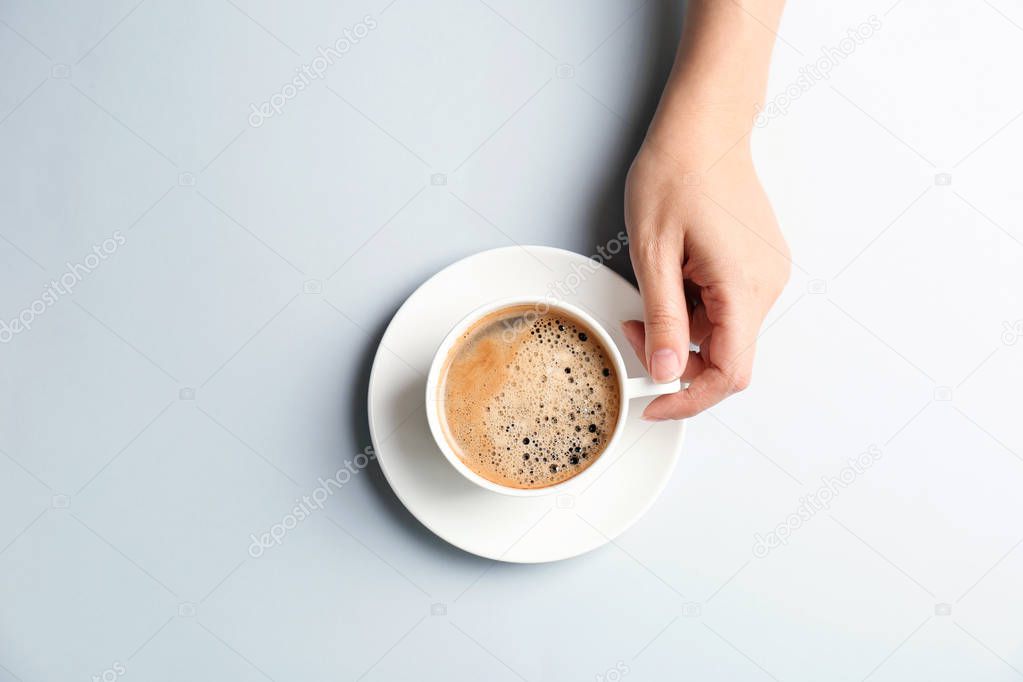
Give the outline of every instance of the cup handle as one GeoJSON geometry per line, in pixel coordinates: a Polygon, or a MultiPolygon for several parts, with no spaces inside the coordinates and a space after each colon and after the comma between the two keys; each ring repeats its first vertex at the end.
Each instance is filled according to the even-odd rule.
{"type": "Polygon", "coordinates": [[[648,377],[640,377],[636,378],[628,378],[625,382],[625,395],[627,400],[642,397],[657,396],[679,392],[689,386],[689,382],[682,382],[678,379],[669,382],[663,383],[656,382],[648,377]]]}

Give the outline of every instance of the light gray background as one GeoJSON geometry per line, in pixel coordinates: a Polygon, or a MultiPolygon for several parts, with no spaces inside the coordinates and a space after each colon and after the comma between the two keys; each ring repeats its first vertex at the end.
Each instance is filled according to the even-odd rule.
{"type": "Polygon", "coordinates": [[[451,548],[428,533],[396,501],[373,464],[258,559],[249,557],[248,544],[369,444],[364,398],[375,344],[399,303],[432,272],[469,253],[514,243],[550,244],[589,254],[621,227],[621,185],[675,48],[679,9],[662,0],[270,2],[266,0],[107,0],[92,3],[4,0],[0,9],[0,318],[9,322],[39,298],[47,284],[119,230],[126,242],[0,349],[0,680],[177,680],[615,679],[617,665],[627,679],[828,680],[1011,680],[1023,677],[1023,432],[1019,413],[1023,344],[1021,189],[1023,6],[1019,1],[791,3],[780,31],[768,96],[782,94],[804,67],[874,13],[882,27],[753,138],[757,161],[794,252],[794,276],[762,334],[753,388],[693,421],[682,462],[658,504],[616,543],[576,560],[538,567],[494,564],[451,548]],[[264,102],[316,54],[369,14],[377,26],[317,82],[259,128],[249,126],[250,104],[264,102]],[[763,559],[753,555],[754,535],[771,531],[856,455],[875,445],[881,458],[763,559]]]}

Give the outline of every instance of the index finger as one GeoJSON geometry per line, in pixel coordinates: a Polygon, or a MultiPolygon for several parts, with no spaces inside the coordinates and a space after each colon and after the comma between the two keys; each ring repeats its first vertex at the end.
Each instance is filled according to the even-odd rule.
{"type": "Polygon", "coordinates": [[[688,388],[678,393],[662,396],[651,402],[643,414],[644,418],[655,420],[688,418],[716,404],[728,396],[745,389],[750,383],[755,352],[757,327],[740,318],[733,318],[713,327],[711,334],[701,349],[704,362],[704,369],[692,379],[688,388]]]}

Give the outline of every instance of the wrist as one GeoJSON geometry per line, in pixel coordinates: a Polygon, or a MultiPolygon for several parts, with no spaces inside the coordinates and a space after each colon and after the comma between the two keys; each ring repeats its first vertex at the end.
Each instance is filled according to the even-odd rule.
{"type": "Polygon", "coordinates": [[[738,157],[750,157],[750,135],[756,109],[752,103],[707,99],[690,98],[677,102],[662,102],[647,132],[645,143],[677,159],[685,159],[698,166],[714,164],[726,154],[738,157]]]}
{"type": "Polygon", "coordinates": [[[750,132],[765,95],[770,55],[774,40],[773,26],[777,26],[783,4],[781,0],[734,0],[727,2],[712,0],[690,0],[680,48],[650,129],[650,136],[660,140],[701,140],[715,146],[723,141],[732,144],[750,132]]]}

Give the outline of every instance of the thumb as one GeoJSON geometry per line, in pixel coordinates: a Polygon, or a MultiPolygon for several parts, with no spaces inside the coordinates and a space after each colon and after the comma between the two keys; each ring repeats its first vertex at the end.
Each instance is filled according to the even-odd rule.
{"type": "Polygon", "coordinates": [[[647,367],[654,381],[666,382],[679,378],[684,370],[689,348],[689,329],[680,258],[675,258],[662,253],[637,264],[637,277],[644,304],[647,367]]]}

